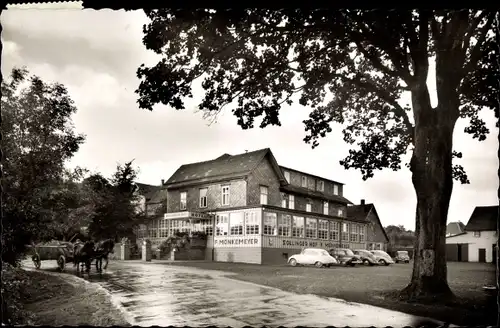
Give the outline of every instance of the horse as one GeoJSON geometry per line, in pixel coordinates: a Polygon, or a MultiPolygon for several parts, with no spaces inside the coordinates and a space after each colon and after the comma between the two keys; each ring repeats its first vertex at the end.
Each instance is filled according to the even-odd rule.
{"type": "Polygon", "coordinates": [[[73,261],[78,274],[80,270],[79,263],[85,264],[86,268],[86,272],[89,273],[92,259],[95,255],[95,243],[91,240],[84,243],[78,242],[74,244],[73,255],[74,259],[73,261]]]}
{"type": "Polygon", "coordinates": [[[98,242],[95,244],[94,255],[96,269],[98,272],[102,272],[102,264],[103,258],[106,262],[104,268],[104,270],[106,270],[109,262],[108,257],[109,253],[114,253],[114,249],[115,243],[113,239],[107,239],[98,242]]]}

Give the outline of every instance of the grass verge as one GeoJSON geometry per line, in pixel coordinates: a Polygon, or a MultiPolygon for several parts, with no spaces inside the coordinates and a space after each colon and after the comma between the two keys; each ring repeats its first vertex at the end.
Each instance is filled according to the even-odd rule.
{"type": "Polygon", "coordinates": [[[412,264],[396,264],[388,267],[382,266],[367,267],[359,266],[353,268],[341,267],[326,268],[277,266],[258,265],[235,263],[205,262],[172,262],[166,265],[176,265],[194,267],[202,269],[223,271],[231,273],[230,278],[246,281],[277,288],[286,291],[302,294],[314,294],[319,296],[339,298],[347,301],[367,304],[415,315],[433,318],[442,321],[459,325],[496,325],[498,309],[496,302],[496,295],[488,295],[482,290],[482,286],[495,283],[495,269],[492,265],[477,263],[448,263],[448,279],[450,287],[457,297],[456,301],[450,304],[435,303],[431,304],[412,303],[400,301],[396,294],[410,282],[412,264]]]}
{"type": "Polygon", "coordinates": [[[3,263],[2,268],[2,323],[10,325],[40,325],[57,326],[62,325],[77,326],[81,325],[100,326],[130,326],[121,314],[111,303],[103,292],[95,288],[91,288],[83,282],[79,283],[68,282],[64,278],[35,271],[26,271],[3,263]]]}

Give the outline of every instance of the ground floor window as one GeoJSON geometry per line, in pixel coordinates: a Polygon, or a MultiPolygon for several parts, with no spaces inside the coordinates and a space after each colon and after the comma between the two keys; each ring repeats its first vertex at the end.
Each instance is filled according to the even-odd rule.
{"type": "Polygon", "coordinates": [[[358,225],[356,224],[351,224],[351,228],[350,239],[351,242],[358,242],[358,225]]]}
{"type": "Polygon", "coordinates": [[[359,240],[360,242],[364,242],[365,240],[365,235],[366,227],[365,225],[361,225],[359,231],[359,240]]]}
{"type": "Polygon", "coordinates": [[[149,231],[149,238],[157,238],[157,224],[158,220],[154,220],[150,221],[148,229],[149,231]]]}
{"type": "Polygon", "coordinates": [[[326,220],[320,220],[322,219],[318,220],[318,238],[321,239],[328,239],[328,221],[326,220]]]}
{"type": "Polygon", "coordinates": [[[277,233],[277,214],[275,213],[268,212],[264,212],[263,229],[263,234],[266,235],[276,235],[277,233]]]}
{"type": "Polygon", "coordinates": [[[349,241],[349,225],[346,223],[342,223],[342,241],[349,241]]]}
{"type": "Polygon", "coordinates": [[[292,235],[292,237],[298,237],[303,238],[304,236],[304,217],[294,216],[293,216],[292,235]]]}
{"type": "Polygon", "coordinates": [[[158,229],[158,237],[161,238],[166,238],[168,235],[168,221],[164,219],[161,219],[157,221],[159,226],[158,229]]]}
{"type": "Polygon", "coordinates": [[[230,235],[243,235],[244,214],[245,213],[239,212],[235,213],[231,213],[230,216],[229,221],[230,231],[230,235]]]}
{"type": "Polygon", "coordinates": [[[246,232],[245,230],[246,235],[258,235],[259,233],[260,224],[258,216],[256,212],[246,212],[245,215],[245,224],[246,232]]]}
{"type": "Polygon", "coordinates": [[[229,215],[227,214],[221,214],[216,216],[216,235],[219,236],[226,236],[228,235],[228,231],[229,215]]]}
{"type": "Polygon", "coordinates": [[[306,218],[306,238],[317,238],[317,219],[311,218],[306,218]]]}
{"type": "Polygon", "coordinates": [[[339,222],[334,221],[330,221],[329,223],[330,227],[329,232],[330,236],[329,236],[331,240],[339,240],[339,222]]]}
{"type": "Polygon", "coordinates": [[[280,216],[278,220],[278,235],[281,236],[289,237],[291,234],[291,225],[292,227],[291,215],[284,214],[280,214],[280,216]]]}

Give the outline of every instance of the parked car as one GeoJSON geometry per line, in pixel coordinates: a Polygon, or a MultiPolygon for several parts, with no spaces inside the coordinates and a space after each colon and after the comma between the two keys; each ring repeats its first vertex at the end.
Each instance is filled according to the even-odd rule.
{"type": "Polygon", "coordinates": [[[356,249],[357,250],[353,250],[354,254],[360,257],[360,261],[361,260],[363,264],[373,266],[373,265],[377,265],[378,263],[374,255],[369,251],[368,250],[356,249]]]}
{"type": "Polygon", "coordinates": [[[314,265],[317,267],[330,266],[337,263],[337,260],[328,253],[325,249],[317,248],[304,248],[300,254],[295,254],[289,257],[288,262],[291,266],[302,265],[314,265]]]}
{"type": "Polygon", "coordinates": [[[344,248],[333,248],[329,250],[330,255],[335,258],[338,262],[339,264],[347,266],[354,266],[357,264],[361,264],[362,262],[360,257],[354,254],[352,250],[344,248]]]}
{"type": "Polygon", "coordinates": [[[393,259],[385,252],[380,250],[373,250],[371,251],[370,251],[374,256],[377,262],[381,265],[385,265],[387,266],[394,263],[393,259]]]}
{"type": "Polygon", "coordinates": [[[409,255],[407,251],[396,251],[395,254],[396,252],[394,259],[395,263],[403,262],[404,263],[409,263],[410,259],[409,255]]]}

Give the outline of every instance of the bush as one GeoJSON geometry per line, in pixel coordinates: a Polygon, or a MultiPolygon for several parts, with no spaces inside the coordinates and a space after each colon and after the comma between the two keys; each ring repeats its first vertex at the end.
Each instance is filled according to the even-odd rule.
{"type": "Polygon", "coordinates": [[[25,286],[31,284],[29,276],[26,272],[9,264],[4,262],[2,265],[2,282],[1,286],[2,318],[2,324],[13,325],[33,325],[33,315],[23,309],[22,300],[27,298],[25,290],[25,286]]]}

